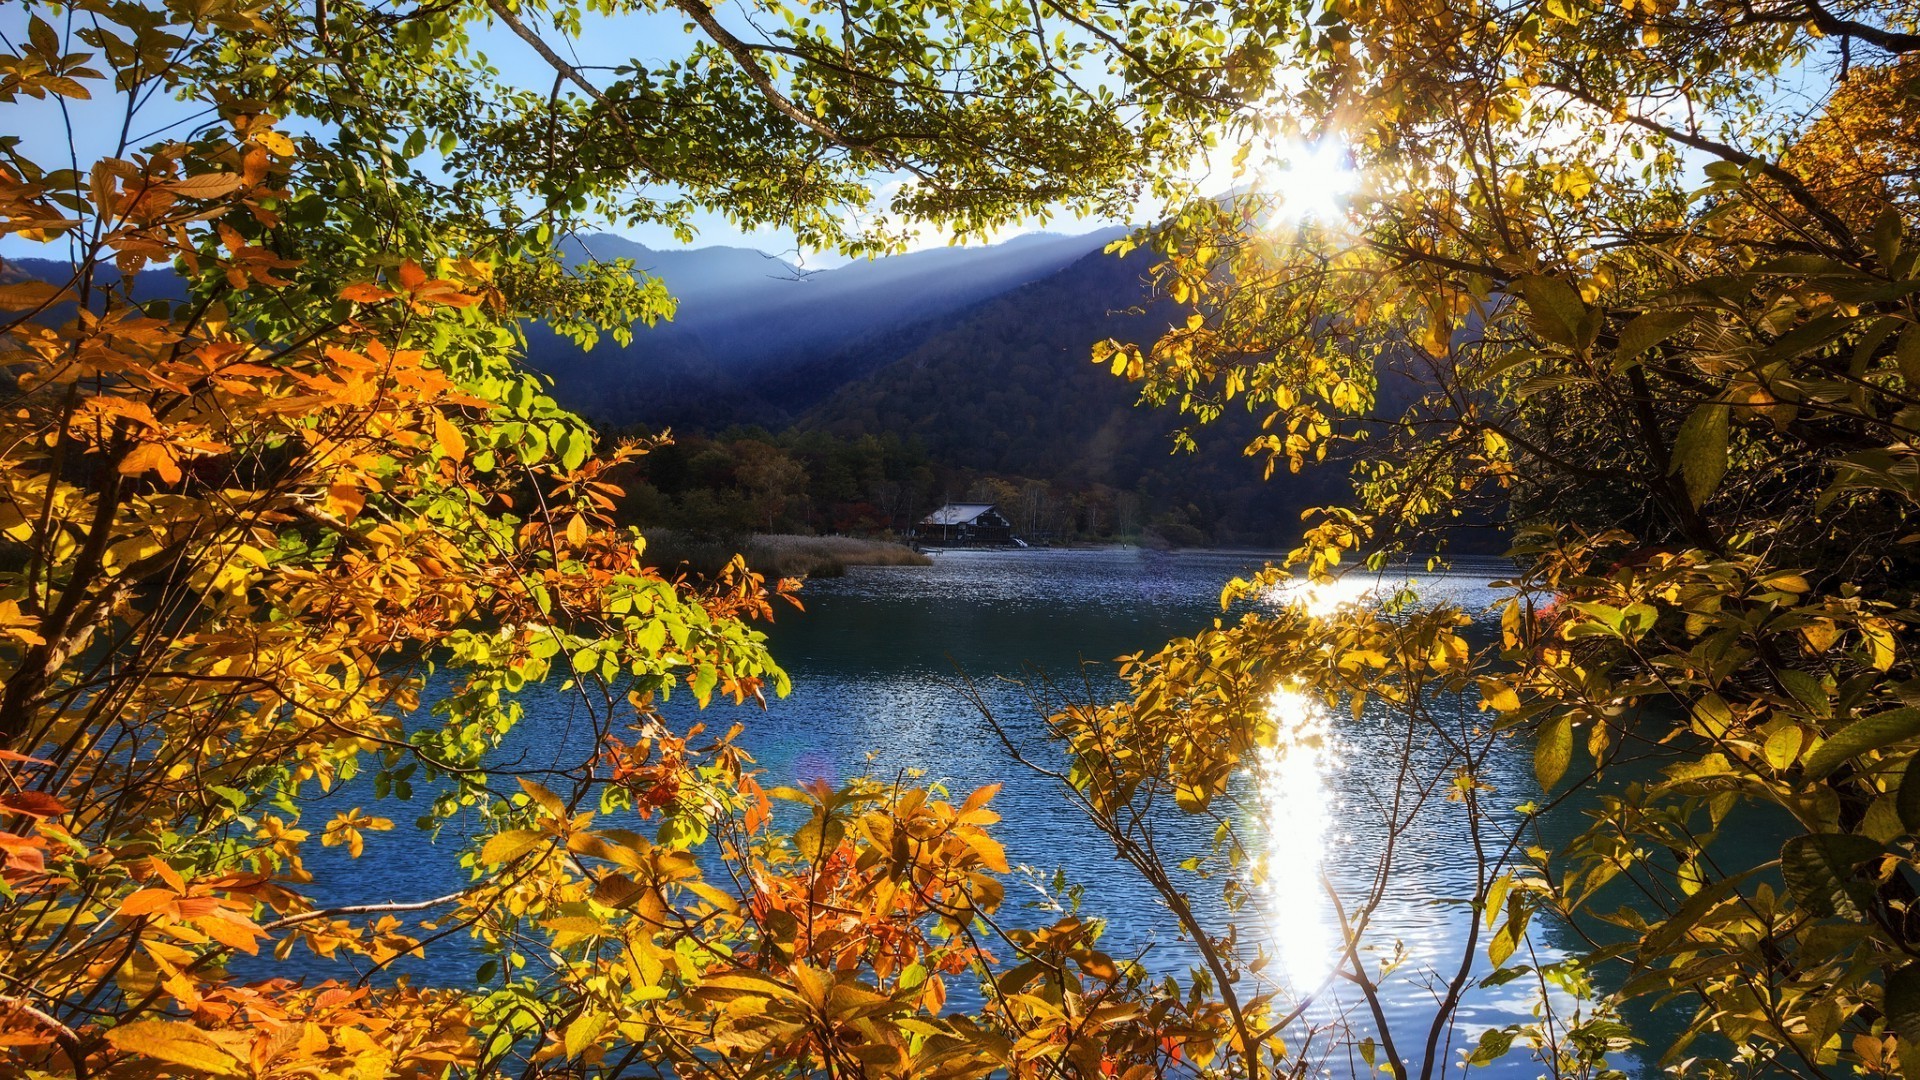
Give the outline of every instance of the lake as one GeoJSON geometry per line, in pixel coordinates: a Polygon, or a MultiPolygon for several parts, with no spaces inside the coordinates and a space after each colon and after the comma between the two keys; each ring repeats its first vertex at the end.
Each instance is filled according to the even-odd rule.
{"type": "MultiPolygon", "coordinates": [[[[794,693],[765,710],[709,709],[709,724],[747,723],[743,743],[774,783],[920,770],[958,794],[991,782],[1005,785],[994,803],[1010,861],[1047,880],[1057,871],[1085,888],[1085,913],[1109,920],[1107,950],[1182,976],[1198,954],[1183,943],[1168,912],[1048,780],[1017,766],[961,688],[971,682],[1021,745],[1045,756],[1048,749],[1028,689],[1043,678],[1080,696],[1114,697],[1113,659],[1210,626],[1224,582],[1261,566],[1263,556],[1246,553],[1038,550],[941,552],[931,567],[851,568],[845,577],[808,583],[804,613],[783,611],[769,631],[776,656],[794,678],[794,693]]],[[[1308,1003],[1299,1022],[1317,1029],[1312,1046],[1326,1045],[1350,1025],[1356,1039],[1375,1028],[1358,993],[1331,975],[1341,919],[1326,886],[1351,905],[1371,889],[1388,837],[1383,811],[1400,782],[1401,735],[1372,715],[1332,718],[1282,697],[1289,734],[1258,783],[1239,792],[1235,826],[1279,871],[1236,921],[1271,948],[1277,963],[1268,973],[1308,1003]]],[[[1474,863],[1459,807],[1437,796],[1407,822],[1394,848],[1392,880],[1370,925],[1371,964],[1397,952],[1404,958],[1382,988],[1385,1017],[1417,1073],[1440,980],[1455,974],[1470,914],[1459,903],[1474,892],[1474,863]]],[[[428,847],[403,824],[395,833],[371,837],[366,859],[340,866],[333,851],[312,860],[353,876],[315,898],[332,903],[421,898],[461,887],[456,834],[428,847]]],[[[1340,582],[1338,594],[1301,597],[1323,605],[1411,581],[1425,603],[1452,603],[1474,615],[1480,632],[1498,632],[1488,583],[1511,570],[1507,564],[1481,561],[1438,573],[1399,571],[1340,582]]],[[[1483,1028],[1525,1019],[1536,997],[1525,980],[1470,992],[1434,1056],[1452,1071],[1483,1028]]],[[[503,750],[529,764],[567,758],[572,706],[566,697],[543,691],[528,697],[528,717],[503,750]]],[[[1503,809],[1534,797],[1530,740],[1497,746],[1484,773],[1503,809]]],[[[476,960],[444,945],[409,968],[422,980],[468,981],[476,960]]],[[[1223,920],[1219,881],[1191,875],[1190,900],[1208,921],[1223,920]]],[[[1213,823],[1168,819],[1166,836],[1189,855],[1213,832],[1213,823]]],[[[1554,928],[1537,926],[1515,962],[1560,956],[1554,928]]],[[[1540,1067],[1520,1049],[1476,1076],[1535,1077],[1540,1067]]],[[[1325,1066],[1336,1075],[1367,1075],[1357,1056],[1346,1050],[1325,1066]]],[[[358,781],[334,796],[344,807],[365,800],[358,781]]],[[[1413,745],[1415,762],[1441,761],[1436,747],[1413,745]]],[[[1458,722],[1468,728],[1478,715],[1460,702],[1458,722]]],[[[1473,981],[1488,969],[1482,936],[1473,981]]],[[[671,712],[684,721],[694,713],[677,698],[671,712]]],[[[1024,894],[1016,884],[1008,889],[1010,907],[1024,894]]],[[[1631,1060],[1614,1065],[1647,1074],[1631,1060]]]]}

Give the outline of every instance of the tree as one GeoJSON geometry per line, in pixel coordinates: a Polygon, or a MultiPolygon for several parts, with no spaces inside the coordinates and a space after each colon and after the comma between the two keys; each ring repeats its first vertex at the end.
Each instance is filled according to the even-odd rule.
{"type": "MultiPolygon", "coordinates": [[[[1451,747],[1418,781],[1459,801],[1481,856],[1474,893],[1496,979],[1529,978],[1694,1006],[1684,1038],[1659,1049],[1664,1062],[1698,1074],[1912,1075],[1920,1064],[1920,978],[1911,908],[1920,880],[1920,729],[1907,696],[1913,669],[1914,386],[1920,378],[1915,10],[1911,4],[1549,2],[1538,4],[1327,4],[1302,32],[1302,65],[1245,133],[1335,144],[1360,180],[1347,211],[1316,222],[1289,217],[1285,179],[1238,199],[1194,204],[1149,238],[1165,255],[1159,283],[1192,317],[1155,343],[1106,342],[1094,358],[1204,425],[1243,407],[1264,422],[1246,452],[1296,472],[1342,452],[1353,461],[1357,500],[1320,511],[1290,561],[1318,578],[1441,542],[1462,521],[1502,522],[1518,562],[1497,641],[1478,648],[1455,632],[1466,614],[1442,607],[1259,614],[1139,660],[1132,703],[1056,718],[1078,751],[1072,785],[1117,829],[1158,791],[1204,808],[1286,728],[1266,702],[1276,684],[1333,712],[1371,706],[1398,729],[1451,747]],[[1503,823],[1487,755],[1499,740],[1531,738],[1542,796],[1503,823]],[[1589,936],[1586,952],[1537,968],[1517,947],[1536,916],[1589,936]],[[1591,806],[1592,826],[1557,850],[1534,838],[1541,815],[1591,806]],[[1096,753],[1114,743],[1159,763],[1145,782],[1096,753]],[[1483,711],[1477,727],[1449,725],[1445,702],[1465,700],[1483,711]],[[1769,822],[1783,822],[1775,844],[1741,843],[1769,822]]],[[[1594,1069],[1628,1034],[1607,1009],[1565,1018],[1543,1000],[1539,1022],[1488,1031],[1474,1061],[1526,1044],[1559,1075],[1594,1069]]],[[[1442,1015],[1424,1032],[1375,1032],[1388,1072],[1427,1075],[1471,968],[1439,979],[1442,1015]]],[[[1350,946],[1343,972],[1374,1003],[1385,972],[1350,946]]],[[[1233,591],[1251,596],[1285,579],[1277,568],[1233,591]]]]}
{"type": "MultiPolygon", "coordinates": [[[[1629,1035],[1592,979],[1624,960],[1619,994],[1684,994],[1739,1056],[1699,1071],[1915,1070],[1914,830],[1911,559],[1916,312],[1910,7],[1736,2],[1185,6],[1174,2],[765,5],[752,33],[695,0],[668,6],[696,29],[685,56],[596,78],[550,43],[583,30],[589,9],[559,5],[119,5],[36,6],[0,71],[0,101],[118,95],[131,133],[143,103],[170,94],[207,111],[199,127],[86,164],[2,143],[6,231],[68,248],[64,280],[0,285],[12,401],[1,415],[0,1016],[9,1070],[41,1075],[464,1074],[1261,1077],[1311,1069],[1316,1047],[1254,940],[1197,913],[1165,817],[1222,818],[1248,774],[1308,751],[1329,714],[1350,708],[1444,752],[1406,759],[1403,798],[1447,801],[1476,842],[1473,934],[1498,972],[1575,992],[1580,1009],[1485,1035],[1476,1062],[1528,1044],[1560,1074],[1597,1074],[1629,1035]],[[1247,407],[1267,423],[1249,451],[1292,468],[1356,453],[1357,503],[1320,513],[1296,554],[1311,576],[1415,546],[1467,514],[1506,514],[1522,564],[1497,642],[1478,646],[1447,606],[1260,610],[1126,663],[1124,701],[1049,700],[1048,746],[1007,740],[1008,754],[1051,776],[1181,922],[1200,960],[1185,980],[1103,952],[1092,913],[1010,925],[989,789],[961,796],[858,777],[842,787],[765,791],[730,733],[670,727],[657,704],[670,691],[746,704],[786,686],[755,628],[779,593],[738,566],[702,590],[649,570],[640,534],[612,526],[608,471],[650,447],[603,447],[512,362],[523,319],[587,340],[671,313],[664,289],[620,264],[567,267],[555,242],[591,221],[684,223],[695,206],[854,253],[884,249],[922,222],[977,235],[1029,213],[1183,194],[1190,155],[1220,133],[1249,147],[1302,117],[1309,137],[1336,135],[1369,180],[1346,230],[1275,225],[1265,196],[1188,202],[1155,233],[1165,293],[1193,318],[1148,348],[1110,343],[1097,358],[1205,423],[1247,407]],[[454,895],[321,909],[308,896],[310,843],[358,852],[393,825],[377,804],[305,821],[307,797],[369,771],[379,799],[430,801],[423,825],[472,833],[472,884],[454,895]],[[378,968],[463,933],[497,957],[467,988],[232,977],[231,955],[353,957],[378,968]],[[541,771],[494,759],[526,683],[553,678],[578,696],[594,736],[579,760],[541,771]],[[1515,962],[1534,919],[1580,917],[1623,884],[1646,898],[1616,915],[1633,938],[1528,971],[1515,962]],[[554,78],[545,93],[504,82],[468,37],[487,20],[529,44],[554,78]],[[1514,818],[1489,788],[1492,754],[1524,732],[1548,796],[1514,818]],[[1531,842],[1540,812],[1592,790],[1595,825],[1560,852],[1531,842]],[[1770,811],[1793,821],[1776,858],[1715,842],[1727,824],[1770,811]],[[184,273],[184,298],[135,302],[130,281],[155,260],[184,273]],[[883,219],[848,217],[880,177],[904,178],[883,219]],[[1804,116],[1777,109],[1789,80],[1820,92],[1804,116]],[[957,978],[980,985],[978,1008],[948,1007],[957,978]]],[[[1391,857],[1350,914],[1340,971],[1373,1007],[1353,1052],[1398,1077],[1439,1071],[1471,964],[1438,980],[1439,1015],[1417,1033],[1387,1023],[1365,927],[1396,879],[1391,857]]],[[[1194,860],[1236,904],[1269,875],[1227,820],[1194,860]]],[[[1278,569],[1227,590],[1230,603],[1281,583],[1278,569]]]]}
{"type": "Polygon", "coordinates": [[[735,468],[737,479],[750,495],[754,503],[765,515],[768,533],[776,532],[777,517],[786,511],[790,501],[796,497],[804,499],[808,477],[806,468],[784,450],[774,445],[753,440],[739,440],[733,447],[737,462],[735,468]]]}
{"type": "Polygon", "coordinates": [[[121,110],[111,150],[86,162],[71,118],[66,149],[32,155],[13,134],[0,141],[0,222],[9,236],[65,252],[63,273],[0,285],[0,347],[14,386],[3,421],[0,584],[0,1035],[8,1074],[90,1076],[603,1073],[863,1073],[922,1077],[1056,1069],[1062,1054],[1164,1054],[1134,1011],[1061,1014],[1068,985],[1131,983],[1093,948],[1094,926],[1074,920],[993,940],[1047,964],[1047,977],[970,1018],[944,1011],[946,980],[985,963],[980,934],[1002,896],[989,790],[960,797],[859,780],[839,790],[763,791],[730,734],[669,728],[657,704],[672,692],[746,704],[788,685],[750,624],[780,593],[738,566],[698,591],[649,569],[639,533],[613,525],[609,470],[649,451],[647,442],[602,446],[513,361],[525,319],[587,341],[670,315],[671,297],[627,264],[566,265],[557,242],[589,221],[684,223],[695,206],[855,254],[889,248],[923,221],[975,235],[1044,208],[1118,206],[1142,183],[1173,184],[1176,165],[1261,56],[1216,63],[1234,41],[1189,42],[1168,4],[1113,12],[1092,4],[837,4],[761,37],[701,3],[663,4],[698,28],[685,57],[596,80],[549,43],[581,31],[586,6],[215,3],[175,7],[91,1],[28,5],[0,64],[0,104],[44,121],[82,100],[121,110]],[[359,853],[395,825],[377,804],[310,821],[311,797],[369,773],[377,802],[425,802],[422,828],[473,834],[471,885],[452,895],[327,908],[310,899],[312,844],[359,853]],[[376,972],[455,935],[476,939],[496,960],[468,987],[230,976],[237,953],[271,966],[305,950],[325,970],[376,972]],[[495,760],[525,685],[548,679],[577,695],[594,735],[578,760],[544,771],[495,760]],[[551,90],[515,87],[479,54],[472,31],[491,22],[525,41],[551,70],[551,90]],[[178,271],[185,296],[135,299],[135,276],[155,263],[178,271]],[[882,221],[852,219],[882,173],[905,176],[882,221]],[[797,832],[772,828],[771,799],[796,806],[797,832]],[[159,135],[140,141],[154,102],[172,100],[159,135]],[[1170,81],[1189,93],[1161,104],[1143,88],[1170,81]]]}

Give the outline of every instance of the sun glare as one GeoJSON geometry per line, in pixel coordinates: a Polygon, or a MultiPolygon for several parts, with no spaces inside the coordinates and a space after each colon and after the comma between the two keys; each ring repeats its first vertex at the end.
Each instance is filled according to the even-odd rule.
{"type": "Polygon", "coordinates": [[[1359,179],[1344,149],[1336,144],[1322,143],[1278,148],[1259,172],[1256,190],[1275,198],[1270,214],[1273,224],[1330,223],[1345,218],[1352,198],[1359,188],[1359,179]]]}
{"type": "Polygon", "coordinates": [[[1353,573],[1342,577],[1318,581],[1302,578],[1281,582],[1267,594],[1270,601],[1283,606],[1301,606],[1313,618],[1327,618],[1346,608],[1376,599],[1380,594],[1378,580],[1363,574],[1353,573]]]}
{"type": "Polygon", "coordinates": [[[1324,853],[1332,820],[1332,798],[1326,776],[1334,765],[1334,738],[1329,716],[1313,701],[1291,689],[1275,691],[1268,707],[1276,728],[1275,745],[1263,755],[1260,786],[1266,827],[1266,882],[1270,926],[1285,974],[1295,993],[1311,993],[1334,969],[1336,940],[1331,932],[1322,875],[1324,853]]]}

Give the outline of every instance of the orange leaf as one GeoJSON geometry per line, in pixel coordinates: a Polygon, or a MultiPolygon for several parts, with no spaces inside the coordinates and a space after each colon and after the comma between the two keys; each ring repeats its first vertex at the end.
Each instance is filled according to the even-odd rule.
{"type": "Polygon", "coordinates": [[[356,518],[364,508],[366,499],[365,493],[353,485],[345,484],[334,484],[329,487],[328,492],[329,503],[348,523],[356,518]]]}
{"type": "Polygon", "coordinates": [[[258,955],[257,937],[264,936],[258,929],[250,925],[244,925],[217,914],[192,920],[193,925],[215,940],[250,955],[258,955]]]}
{"type": "Polygon", "coordinates": [[[142,889],[128,896],[121,904],[117,913],[129,918],[156,913],[172,907],[179,898],[177,893],[163,889],[142,889]]]}
{"type": "Polygon", "coordinates": [[[156,874],[177,893],[185,893],[187,888],[184,878],[171,865],[156,857],[148,859],[148,866],[151,871],[156,874]]]}
{"type": "Polygon", "coordinates": [[[456,462],[464,460],[467,452],[466,443],[458,427],[449,421],[444,415],[436,413],[434,419],[436,442],[442,451],[456,462]]]}
{"type": "Polygon", "coordinates": [[[344,299],[364,303],[377,303],[391,298],[396,295],[371,283],[356,283],[341,290],[340,296],[344,299]]]}
{"type": "Polygon", "coordinates": [[[68,808],[51,795],[38,791],[17,791],[0,796],[0,806],[17,813],[39,818],[57,817],[68,812],[68,808]]]}
{"type": "Polygon", "coordinates": [[[149,471],[158,471],[165,482],[174,483],[181,479],[181,472],[166,448],[156,443],[142,443],[129,452],[119,463],[118,470],[122,475],[137,475],[149,471]]]}
{"type": "Polygon", "coordinates": [[[398,279],[402,286],[409,290],[415,289],[427,280],[427,275],[417,262],[410,259],[403,262],[398,270],[398,279]]]}
{"type": "Polygon", "coordinates": [[[167,184],[168,190],[176,194],[198,199],[218,199],[237,191],[244,185],[241,178],[233,173],[210,173],[193,176],[167,184]]]}

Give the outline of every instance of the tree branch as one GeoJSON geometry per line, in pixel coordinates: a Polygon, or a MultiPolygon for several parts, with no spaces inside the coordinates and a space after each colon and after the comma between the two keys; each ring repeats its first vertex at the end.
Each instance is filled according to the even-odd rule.
{"type": "Polygon", "coordinates": [[[1749,9],[1747,21],[1765,23],[1780,23],[1809,22],[1825,36],[1858,39],[1894,55],[1902,55],[1920,50],[1920,35],[1894,31],[1853,20],[1840,18],[1824,7],[1816,0],[1802,0],[1802,12],[1787,11],[1763,13],[1749,9]]]}
{"type": "MultiPolygon", "coordinates": [[[[1854,257],[1860,254],[1857,242],[1848,226],[1811,191],[1797,175],[1772,161],[1746,152],[1728,144],[1670,126],[1628,110],[1624,117],[1626,121],[1691,148],[1709,153],[1740,166],[1755,168],[1782,187],[1792,199],[1811,214],[1834,240],[1839,248],[1854,257]]],[[[1610,110],[1601,100],[1566,83],[1542,83],[1546,88],[1556,90],[1597,109],[1610,110]]]]}
{"type": "Polygon", "coordinates": [[[86,1056],[80,1047],[76,1033],[69,1027],[48,1013],[17,997],[0,995],[0,1012],[10,1010],[31,1019],[49,1031],[67,1056],[73,1067],[76,1080],[86,1080],[87,1072],[85,1065],[86,1056]]]}
{"type": "Polygon", "coordinates": [[[456,901],[466,895],[472,889],[464,889],[425,901],[354,905],[316,910],[287,917],[261,926],[261,930],[269,932],[320,919],[365,914],[411,912],[428,909],[456,901]]]}
{"type": "Polygon", "coordinates": [[[831,143],[856,152],[868,152],[874,149],[873,143],[854,140],[797,106],[775,86],[770,75],[754,54],[752,47],[722,26],[702,0],[673,0],[674,6],[690,18],[734,59],[765,98],[777,111],[831,143]]]}

